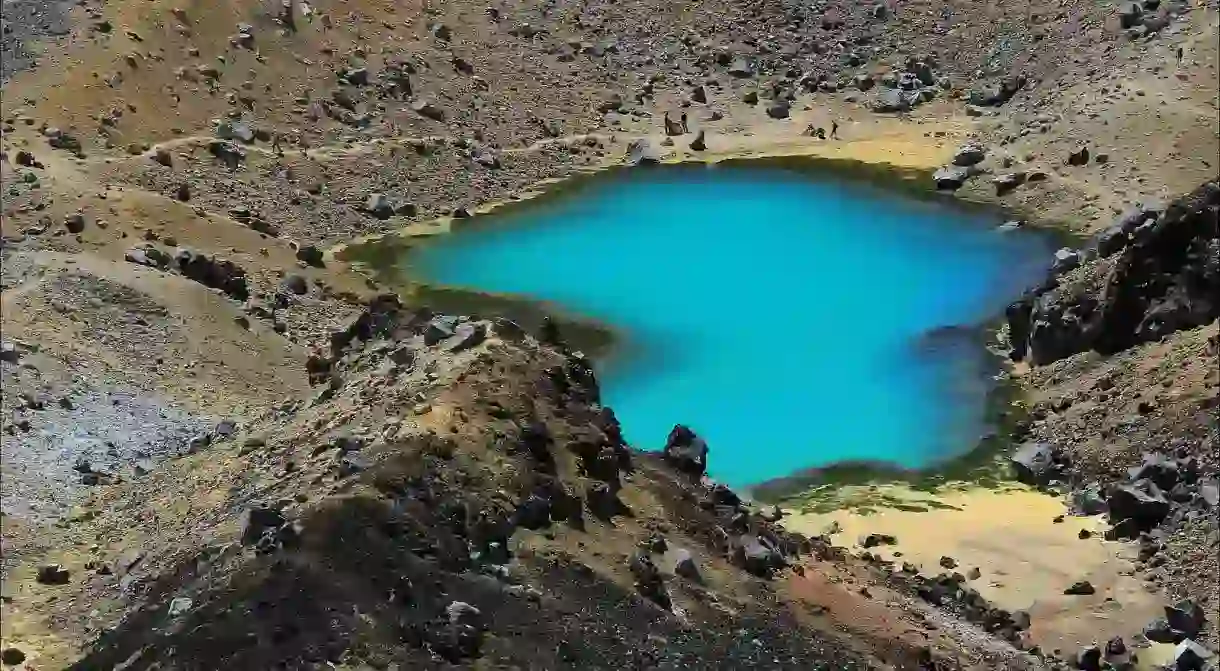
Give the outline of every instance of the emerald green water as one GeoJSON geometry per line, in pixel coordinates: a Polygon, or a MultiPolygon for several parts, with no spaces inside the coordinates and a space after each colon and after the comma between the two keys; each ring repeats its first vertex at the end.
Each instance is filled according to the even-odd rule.
{"type": "Polygon", "coordinates": [[[637,447],[659,449],[674,422],[689,424],[709,441],[711,475],[734,486],[746,486],[808,468],[855,460],[879,461],[909,468],[927,467],[972,449],[983,430],[985,396],[997,363],[985,354],[978,331],[943,328],[975,325],[993,317],[1045,271],[1049,243],[1036,235],[995,232],[998,216],[906,196],[861,183],[775,168],[736,166],[668,166],[609,174],[554,198],[485,217],[422,245],[402,260],[409,272],[432,282],[552,301],[577,314],[603,321],[625,334],[623,346],[597,362],[605,402],[615,409],[629,441],[637,447]]]}

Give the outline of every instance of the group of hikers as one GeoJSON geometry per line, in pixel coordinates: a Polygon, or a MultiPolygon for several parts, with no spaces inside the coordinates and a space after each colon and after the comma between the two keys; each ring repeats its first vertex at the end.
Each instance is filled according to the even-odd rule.
{"type": "Polygon", "coordinates": [[[832,139],[839,139],[838,134],[838,125],[837,121],[831,120],[831,128],[828,136],[824,127],[815,127],[811,124],[805,129],[804,134],[821,140],[832,139]]]}
{"type": "MultiPolygon", "coordinates": [[[[678,122],[671,119],[670,112],[666,111],[664,115],[664,127],[667,135],[676,135],[689,133],[688,116],[685,111],[681,113],[678,122]]],[[[831,139],[840,139],[838,135],[839,125],[836,120],[832,120],[829,135],[824,127],[816,127],[812,124],[808,125],[803,134],[822,140],[831,139]]]]}

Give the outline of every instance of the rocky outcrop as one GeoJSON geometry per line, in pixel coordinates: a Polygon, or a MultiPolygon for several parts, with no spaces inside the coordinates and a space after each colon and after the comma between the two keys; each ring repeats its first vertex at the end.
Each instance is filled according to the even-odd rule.
{"type": "Polygon", "coordinates": [[[1152,209],[1125,216],[1097,237],[1079,268],[1070,268],[1009,307],[1007,312],[1013,358],[1041,365],[1091,349],[1107,355],[1165,336],[1175,331],[1204,325],[1220,317],[1220,182],[1212,180],[1171,204],[1157,216],[1152,209]]]}
{"type": "Polygon", "coordinates": [[[680,471],[697,477],[703,475],[706,470],[708,450],[706,442],[693,431],[684,425],[675,425],[669,435],[663,452],[664,458],[680,471]]]}
{"type": "Polygon", "coordinates": [[[1047,443],[1028,443],[1017,449],[1010,460],[1018,480],[1027,484],[1039,486],[1046,485],[1055,480],[1062,479],[1069,464],[1066,456],[1063,451],[1047,443]]]}
{"type": "Polygon", "coordinates": [[[1002,106],[1017,94],[1026,85],[1026,78],[1023,74],[1003,78],[1000,82],[975,88],[969,92],[969,104],[982,107],[991,107],[1002,106]]]}
{"type": "Polygon", "coordinates": [[[966,620],[978,624],[985,630],[1013,643],[1021,643],[1023,634],[1031,627],[1030,615],[1024,611],[1010,611],[994,606],[975,589],[968,585],[966,577],[957,572],[928,576],[922,575],[914,565],[904,564],[902,571],[893,574],[891,579],[913,591],[921,599],[933,605],[956,614],[966,620]]]}
{"type": "Polygon", "coordinates": [[[966,181],[977,173],[976,168],[957,165],[944,166],[936,170],[933,175],[933,180],[937,190],[948,191],[955,191],[964,185],[966,181]]]}
{"type": "Polygon", "coordinates": [[[983,161],[986,157],[986,150],[984,146],[976,142],[969,142],[958,148],[954,154],[952,162],[954,166],[973,166],[983,161]]]}
{"type": "Polygon", "coordinates": [[[250,296],[245,270],[231,261],[201,253],[185,248],[178,248],[172,255],[151,243],[128,250],[125,254],[125,260],[131,263],[164,270],[177,269],[183,276],[210,288],[217,289],[235,300],[246,301],[250,296]]]}
{"type": "Polygon", "coordinates": [[[850,652],[791,622],[767,581],[823,545],[775,525],[775,515],[756,514],[734,491],[705,477],[708,447],[691,429],[675,427],[665,454],[631,452],[611,411],[600,404],[596,378],[584,357],[495,322],[412,309],[390,294],[374,298],[347,327],[332,334],[330,350],[313,354],[307,370],[325,393],[250,428],[240,456],[242,470],[271,466],[279,487],[269,501],[259,491],[243,490],[244,510],[230,525],[235,539],[222,554],[200,549],[208,570],[199,572],[196,553],[146,558],[143,567],[161,562],[158,576],[119,625],[95,642],[75,668],[177,668],[185,663],[203,668],[304,668],[324,659],[363,659],[378,667],[431,668],[438,662],[524,668],[564,668],[573,658],[624,660],[662,635],[676,642],[650,652],[662,667],[701,658],[699,668],[872,668],[850,652]],[[744,625],[756,639],[744,652],[708,646],[702,637],[728,641],[744,625]],[[528,535],[554,540],[560,522],[572,552],[535,551],[528,535]],[[735,589],[733,614],[702,606],[724,589],[735,589]],[[608,548],[637,545],[625,562],[606,567],[608,548]],[[442,422],[452,412],[453,424],[434,431],[417,426],[419,416],[442,422]],[[443,415],[418,402],[423,389],[434,389],[443,415]],[[160,596],[189,594],[193,605],[168,607],[160,596]],[[154,639],[147,634],[171,612],[176,624],[154,639]],[[721,584],[720,577],[740,566],[740,579],[721,584]],[[689,646],[682,642],[693,624],[701,635],[689,646]],[[699,569],[715,562],[714,581],[699,569]]]}
{"type": "Polygon", "coordinates": [[[736,564],[755,576],[767,578],[771,577],[775,571],[783,567],[786,563],[782,555],[776,552],[764,541],[762,537],[750,535],[743,535],[733,540],[732,559],[736,564]]]}
{"type": "Polygon", "coordinates": [[[900,90],[896,88],[882,88],[876,93],[870,108],[874,113],[895,113],[909,111],[919,103],[919,96],[917,92],[900,90]]]}
{"type": "Polygon", "coordinates": [[[247,300],[250,295],[244,270],[231,261],[181,248],[175,253],[175,262],[179,270],[184,276],[211,288],[218,289],[232,298],[242,301],[247,300]]]}
{"type": "Polygon", "coordinates": [[[791,106],[787,100],[777,100],[767,107],[766,112],[768,116],[774,119],[785,119],[789,118],[791,106]]]}

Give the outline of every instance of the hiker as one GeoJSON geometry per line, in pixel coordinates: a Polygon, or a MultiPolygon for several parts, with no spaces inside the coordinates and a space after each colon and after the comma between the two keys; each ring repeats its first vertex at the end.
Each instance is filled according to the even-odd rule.
{"type": "Polygon", "coordinates": [[[688,117],[685,111],[681,115],[681,125],[683,133],[689,133],[688,124],[688,117]]]}
{"type": "Polygon", "coordinates": [[[1179,46],[1176,50],[1176,58],[1179,65],[1182,63],[1183,57],[1183,48],[1179,46]]]}
{"type": "Polygon", "coordinates": [[[837,121],[832,120],[830,135],[830,139],[838,139],[837,130],[838,132],[838,126],[837,121]]]}
{"type": "Polygon", "coordinates": [[[278,157],[283,157],[284,153],[281,147],[281,133],[277,132],[272,132],[272,148],[278,157]]]}

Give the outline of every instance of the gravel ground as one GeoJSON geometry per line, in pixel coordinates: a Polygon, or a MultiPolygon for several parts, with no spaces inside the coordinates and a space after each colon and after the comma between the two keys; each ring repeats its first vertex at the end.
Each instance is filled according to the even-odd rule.
{"type": "Polygon", "coordinates": [[[42,0],[6,0],[1,7],[3,15],[0,42],[0,81],[6,81],[15,73],[37,65],[37,52],[31,47],[34,42],[47,38],[67,35],[70,29],[67,12],[73,3],[42,0]]]}
{"type": "Polygon", "coordinates": [[[161,399],[123,389],[98,387],[79,379],[66,385],[47,384],[37,370],[29,366],[5,364],[0,374],[6,391],[4,402],[7,412],[1,451],[5,486],[0,501],[4,514],[30,519],[59,517],[90,488],[123,479],[136,478],[155,467],[156,462],[188,451],[191,438],[206,431],[213,423],[207,418],[195,416],[161,399]],[[9,390],[40,388],[43,392],[17,392],[9,390]]]}

